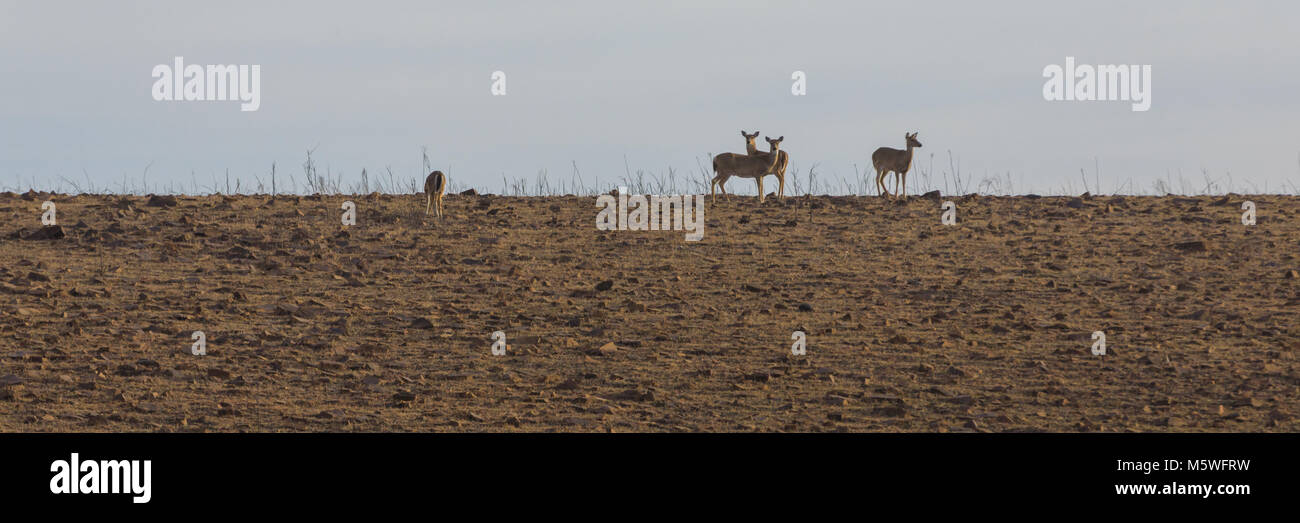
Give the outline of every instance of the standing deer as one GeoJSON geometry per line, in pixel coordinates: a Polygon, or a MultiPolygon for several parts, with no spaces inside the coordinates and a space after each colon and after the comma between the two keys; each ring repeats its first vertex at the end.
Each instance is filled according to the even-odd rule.
{"type": "Polygon", "coordinates": [[[778,197],[784,198],[784,177],[788,164],[788,156],[787,152],[783,150],[777,151],[769,151],[768,155],[774,153],[778,155],[778,159],[771,172],[767,173],[777,177],[778,181],[778,197]]]}
{"type": "MultiPolygon", "coordinates": [[[[779,158],[777,164],[769,174],[775,175],[778,179],[778,196],[783,197],[784,193],[784,177],[788,164],[788,155],[786,151],[778,151],[779,158]]],[[[758,151],[755,143],[755,139],[759,134],[758,130],[751,136],[742,130],[741,133],[746,140],[746,150],[748,155],[763,154],[771,154],[771,151],[765,152],[758,151]]],[[[717,172],[718,158],[723,158],[723,162],[731,161],[730,158],[736,156],[740,156],[733,153],[721,153],[714,159],[715,169],[717,172]]],[[[719,179],[715,177],[714,184],[725,194],[725,182],[727,178],[725,177],[719,179]]],[[[711,194],[713,189],[711,185],[711,194]]]]}
{"type": "Polygon", "coordinates": [[[884,181],[887,174],[892,171],[895,175],[895,193],[901,192],[905,199],[905,180],[912,161],[914,147],[922,147],[921,143],[916,138],[918,134],[914,132],[909,134],[905,133],[906,151],[885,147],[878,148],[872,155],[872,163],[878,174],[876,180],[879,195],[889,194],[884,181]]]}
{"type": "MultiPolygon", "coordinates": [[[[718,170],[719,165],[726,165],[736,161],[736,158],[746,156],[735,153],[726,152],[721,153],[714,157],[713,163],[715,174],[718,170]]],[[[746,144],[746,155],[752,155],[758,152],[755,142],[761,131],[756,131],[751,135],[742,130],[739,133],[745,138],[746,144]]],[[[715,175],[711,188],[711,199],[715,194],[715,187],[721,190],[724,195],[726,195],[724,184],[727,178],[718,179],[715,175]]]]}
{"type": "Polygon", "coordinates": [[[435,206],[436,216],[441,218],[443,207],[442,199],[446,188],[447,182],[446,176],[440,171],[435,170],[427,176],[424,187],[424,191],[426,195],[426,215],[428,215],[431,206],[435,206]]]}
{"type": "MultiPolygon", "coordinates": [[[[784,140],[783,136],[777,139],[765,138],[770,148],[769,152],[756,152],[752,154],[740,155],[726,153],[720,154],[714,158],[713,167],[715,174],[711,184],[711,196],[713,187],[720,187],[725,195],[725,181],[731,176],[756,179],[758,187],[760,203],[764,200],[763,183],[763,177],[774,172],[780,163],[781,155],[779,149],[780,143],[784,140]]],[[[752,143],[753,139],[746,134],[747,139],[752,143]]]]}

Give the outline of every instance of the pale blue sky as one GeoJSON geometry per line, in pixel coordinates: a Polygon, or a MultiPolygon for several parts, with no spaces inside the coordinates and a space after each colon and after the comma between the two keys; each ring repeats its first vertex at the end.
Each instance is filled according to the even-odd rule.
{"type": "MultiPolygon", "coordinates": [[[[124,176],[137,184],[147,164],[149,184],[208,184],[228,171],[248,184],[277,161],[281,175],[300,174],[306,148],[315,146],[317,162],[355,182],[363,166],[373,173],[390,166],[403,179],[419,175],[421,146],[428,146],[434,167],[450,169],[454,183],[498,192],[505,177],[531,179],[544,168],[554,182],[569,178],[575,160],[588,183],[613,184],[629,168],[694,176],[709,153],[742,150],[741,128],[785,137],[793,168],[804,172],[815,161],[823,178],[851,177],[878,146],[902,147],[905,131],[919,131],[919,161],[941,176],[951,150],[968,177],[1011,176],[1015,193],[1082,191],[1081,167],[1092,184],[1096,157],[1104,193],[1130,181],[1135,192],[1151,192],[1154,180],[1182,175],[1199,192],[1205,169],[1225,187],[1230,172],[1236,192],[1293,192],[1300,181],[1300,38],[1294,30],[1300,4],[1285,1],[1001,2],[928,1],[890,2],[564,2],[0,2],[0,187],[52,187],[61,177],[117,190],[124,176]],[[1133,113],[1125,102],[1049,102],[1042,99],[1042,68],[1068,56],[1083,64],[1150,64],[1154,79],[1151,111],[1133,113]],[[151,69],[178,56],[193,64],[260,64],[262,109],[241,113],[235,103],[153,101],[151,69]],[[508,73],[508,96],[490,96],[491,74],[496,69],[508,73]],[[790,74],[807,72],[808,95],[790,95],[790,74]]],[[[753,190],[744,180],[732,190],[753,190]]]]}

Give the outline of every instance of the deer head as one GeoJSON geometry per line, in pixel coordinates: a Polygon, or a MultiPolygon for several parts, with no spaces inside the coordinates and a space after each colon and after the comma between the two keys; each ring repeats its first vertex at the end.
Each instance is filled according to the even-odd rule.
{"type": "Polygon", "coordinates": [[[922,145],[916,138],[918,133],[914,132],[915,133],[905,134],[906,143],[909,148],[914,147],[922,147],[922,145]]]}

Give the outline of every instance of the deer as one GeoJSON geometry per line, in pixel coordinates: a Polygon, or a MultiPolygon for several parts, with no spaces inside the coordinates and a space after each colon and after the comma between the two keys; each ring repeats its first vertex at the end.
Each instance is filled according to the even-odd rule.
{"type": "MultiPolygon", "coordinates": [[[[746,156],[735,153],[723,152],[714,157],[713,164],[715,173],[718,171],[719,165],[726,165],[736,161],[736,158],[746,156]]],[[[752,155],[759,152],[755,143],[756,138],[760,135],[760,131],[756,131],[751,135],[747,133],[742,129],[739,133],[745,138],[746,144],[746,155],[752,155]]],[[[711,184],[711,198],[715,196],[715,185],[725,196],[725,177],[720,179],[716,175],[711,184]]]]}
{"type": "Polygon", "coordinates": [[[436,217],[442,218],[443,205],[442,200],[446,189],[447,181],[447,177],[440,171],[435,170],[428,175],[424,187],[424,192],[426,195],[426,216],[428,215],[431,206],[435,207],[436,217]]]}
{"type": "Polygon", "coordinates": [[[906,189],[905,182],[907,173],[912,162],[913,148],[923,146],[916,138],[918,133],[905,133],[906,150],[901,150],[885,147],[878,148],[872,155],[872,162],[877,174],[876,183],[878,191],[878,195],[882,196],[889,193],[884,181],[887,174],[892,171],[895,175],[895,193],[901,192],[904,198],[906,189]]]}
{"type": "MultiPolygon", "coordinates": [[[[771,172],[765,174],[775,175],[778,179],[778,196],[783,198],[784,194],[784,177],[788,163],[788,154],[784,151],[778,151],[779,158],[777,164],[771,172]]],[[[741,134],[746,140],[746,149],[748,155],[762,154],[771,154],[771,151],[765,152],[758,151],[755,142],[755,138],[760,134],[757,130],[752,136],[741,130],[741,134]]],[[[731,161],[730,158],[738,155],[731,153],[721,153],[715,159],[715,171],[717,171],[718,158],[726,158],[722,161],[731,161]]],[[[725,183],[727,176],[720,179],[715,177],[714,181],[719,189],[726,195],[725,190],[725,183]]]]}
{"type": "Polygon", "coordinates": [[[787,152],[783,150],[775,151],[778,156],[777,162],[774,167],[772,172],[768,173],[777,177],[778,181],[778,198],[784,198],[784,178],[788,163],[788,156],[787,152]]]}
{"type": "MultiPolygon", "coordinates": [[[[775,138],[763,137],[769,144],[769,151],[765,153],[756,151],[752,154],[740,155],[728,153],[720,154],[714,158],[713,167],[715,174],[711,184],[711,197],[713,196],[712,189],[719,186],[725,196],[725,181],[732,176],[756,179],[758,187],[760,204],[764,200],[763,181],[764,176],[772,173],[778,166],[782,157],[779,147],[784,137],[775,138]]],[[[753,137],[745,135],[748,142],[753,143],[753,137]]]]}

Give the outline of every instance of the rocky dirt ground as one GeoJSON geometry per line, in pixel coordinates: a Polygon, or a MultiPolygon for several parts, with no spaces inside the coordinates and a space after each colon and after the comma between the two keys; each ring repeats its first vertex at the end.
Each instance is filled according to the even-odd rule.
{"type": "Polygon", "coordinates": [[[958,225],[941,226],[938,199],[914,197],[901,204],[871,197],[732,198],[709,202],[704,240],[686,243],[681,232],[597,231],[594,197],[448,196],[443,221],[424,217],[422,196],[232,197],[138,197],[0,193],[0,300],[0,431],[1300,431],[1300,197],[1257,196],[1258,225],[1240,224],[1242,197],[956,197],[958,225]],[[56,201],[59,228],[40,227],[41,202],[56,201]],[[340,225],[340,204],[351,198],[358,207],[357,226],[340,225]],[[792,332],[807,332],[807,356],[791,356],[792,332]],[[491,355],[493,330],[507,334],[507,355],[491,355]],[[1091,355],[1093,331],[1106,333],[1107,355],[1091,355]],[[192,332],[205,332],[207,355],[191,355],[192,332]]]}

